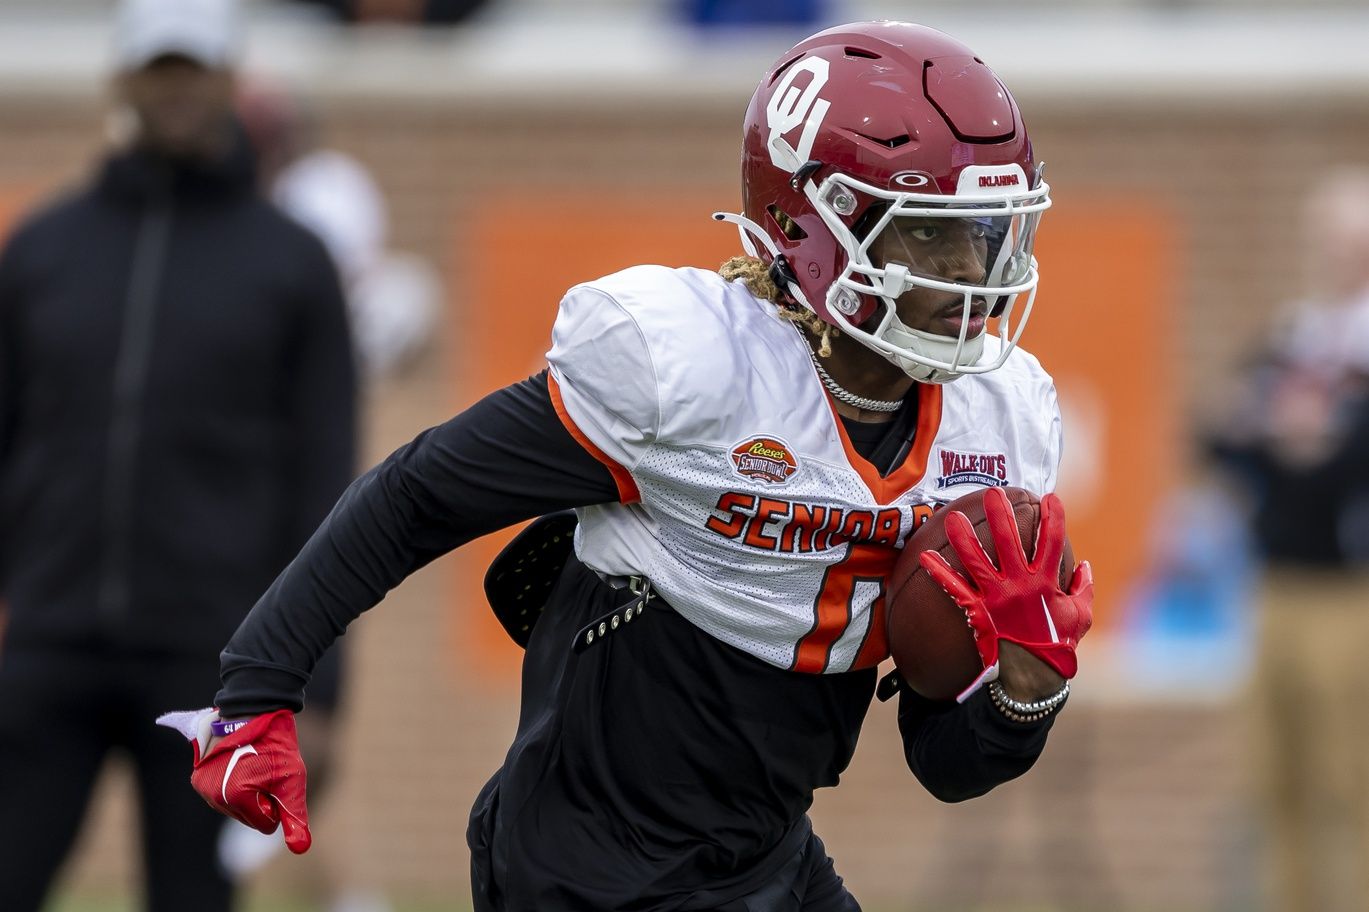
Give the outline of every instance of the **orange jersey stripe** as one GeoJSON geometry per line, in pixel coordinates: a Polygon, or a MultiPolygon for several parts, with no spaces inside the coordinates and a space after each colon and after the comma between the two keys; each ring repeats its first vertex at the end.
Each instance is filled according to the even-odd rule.
{"type": "Polygon", "coordinates": [[[815,605],[815,624],[797,645],[792,670],[808,673],[823,673],[828,666],[832,649],[850,624],[856,584],[860,582],[878,583],[882,590],[871,606],[869,625],[852,669],[874,666],[888,655],[884,629],[884,581],[892,567],[897,552],[891,548],[867,542],[853,542],[845,559],[829,567],[815,605]]]}
{"type": "Polygon", "coordinates": [[[566,410],[558,383],[551,371],[547,372],[548,391],[555,410],[562,423],[572,436],[585,450],[610,471],[618,490],[620,502],[627,504],[641,501],[640,492],[629,471],[609,456],[596,445],[580,430],[566,410]]]}
{"type": "MultiPolygon", "coordinates": [[[[860,580],[882,583],[891,569],[897,552],[890,548],[862,542],[852,544],[847,558],[829,568],[815,606],[815,625],[798,643],[792,670],[819,674],[827,667],[831,650],[850,622],[855,583],[860,580]]],[[[902,463],[888,477],[881,477],[877,469],[857,453],[848,436],[833,399],[828,395],[828,402],[848,461],[880,504],[890,504],[920,481],[926,472],[931,446],[940,424],[942,404],[942,388],[934,384],[918,384],[918,422],[912,447],[902,463]]],[[[871,607],[870,625],[852,668],[871,667],[888,656],[884,627],[884,596],[882,592],[871,607]]]]}
{"type": "Polygon", "coordinates": [[[942,406],[942,387],[936,384],[917,384],[918,410],[917,426],[912,446],[903,463],[886,477],[881,477],[877,469],[857,453],[848,436],[840,416],[835,407],[835,401],[828,395],[828,403],[849,463],[861,477],[877,501],[882,504],[891,504],[901,495],[917,484],[926,473],[932,443],[940,426],[942,406]]]}

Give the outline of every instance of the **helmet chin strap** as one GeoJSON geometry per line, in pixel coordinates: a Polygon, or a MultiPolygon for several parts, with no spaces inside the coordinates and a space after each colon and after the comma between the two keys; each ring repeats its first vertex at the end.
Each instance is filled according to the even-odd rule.
{"type": "MultiPolygon", "coordinates": [[[[909,269],[903,264],[892,262],[885,264],[880,298],[889,315],[877,337],[890,345],[918,356],[947,363],[954,363],[960,341],[910,328],[898,318],[896,301],[909,285],[909,269]]],[[[916,381],[936,383],[950,382],[958,377],[958,373],[936,368],[893,352],[881,351],[884,356],[916,381]]],[[[969,357],[969,363],[976,363],[982,351],[983,338],[982,333],[974,339],[967,339],[959,354],[969,357]]]]}
{"type": "MultiPolygon", "coordinates": [[[[907,327],[894,313],[880,337],[885,342],[928,359],[949,363],[955,358],[958,340],[907,327]]],[[[953,381],[963,374],[934,367],[900,355],[878,349],[874,349],[915,381],[940,384],[953,381]]],[[[964,363],[972,364],[978,361],[983,350],[985,332],[981,333],[973,338],[967,338],[960,352],[964,363]]]]}
{"type": "Polygon", "coordinates": [[[944,364],[971,365],[977,363],[983,351],[985,330],[973,338],[966,338],[962,346],[960,339],[917,330],[903,323],[897,315],[897,299],[908,286],[908,268],[900,264],[890,263],[885,265],[878,296],[887,314],[874,334],[855,327],[847,320],[841,304],[844,296],[850,299],[853,293],[834,284],[829,293],[828,306],[848,335],[894,364],[915,381],[940,384],[956,380],[962,373],[920,362],[917,357],[944,364]]]}

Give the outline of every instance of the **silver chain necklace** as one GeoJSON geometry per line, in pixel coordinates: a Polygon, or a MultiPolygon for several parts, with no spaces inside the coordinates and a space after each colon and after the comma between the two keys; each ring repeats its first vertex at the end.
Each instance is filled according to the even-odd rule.
{"type": "Polygon", "coordinates": [[[885,413],[895,412],[903,405],[903,400],[879,400],[860,396],[847,390],[835,381],[826,370],[813,350],[801,328],[796,322],[794,325],[824,386],[834,398],[843,403],[861,410],[885,413]]]}

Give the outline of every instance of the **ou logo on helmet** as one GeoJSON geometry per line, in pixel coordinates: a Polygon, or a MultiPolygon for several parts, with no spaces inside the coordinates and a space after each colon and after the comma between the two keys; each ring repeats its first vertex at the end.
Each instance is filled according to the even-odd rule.
{"type": "Polygon", "coordinates": [[[792,173],[808,160],[818,131],[830,107],[830,102],[818,96],[829,79],[829,63],[825,58],[813,56],[799,61],[790,66],[773,92],[766,108],[769,137],[768,146],[773,164],[787,173],[792,173]],[[782,137],[801,124],[804,128],[795,147],[782,137]],[[794,84],[804,73],[811,78],[801,89],[794,84]]]}

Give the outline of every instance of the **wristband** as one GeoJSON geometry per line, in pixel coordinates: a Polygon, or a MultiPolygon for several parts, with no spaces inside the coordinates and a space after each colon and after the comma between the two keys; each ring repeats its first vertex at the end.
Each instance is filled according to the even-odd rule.
{"type": "Polygon", "coordinates": [[[248,724],[251,720],[249,717],[244,719],[222,720],[216,720],[211,723],[210,728],[213,735],[219,737],[224,737],[230,734],[248,724]]]}

